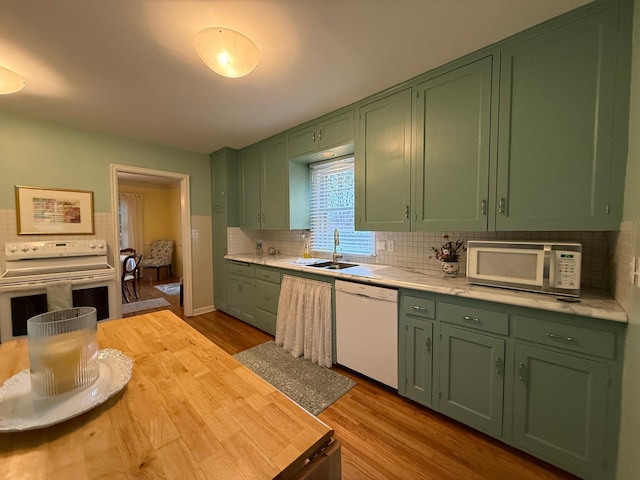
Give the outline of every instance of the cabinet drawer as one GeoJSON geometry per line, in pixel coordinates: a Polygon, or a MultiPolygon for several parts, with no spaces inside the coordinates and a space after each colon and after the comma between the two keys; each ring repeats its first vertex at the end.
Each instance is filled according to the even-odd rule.
{"type": "Polygon", "coordinates": [[[432,300],[409,296],[404,296],[402,310],[403,313],[432,319],[435,318],[435,302],[432,300]]]}
{"type": "Polygon", "coordinates": [[[227,266],[227,272],[242,275],[253,277],[255,276],[255,266],[252,264],[234,261],[230,261],[227,266]]]}
{"type": "Polygon", "coordinates": [[[255,292],[256,296],[255,299],[257,308],[276,314],[277,310],[280,289],[280,285],[278,284],[257,280],[255,283],[255,292]]]}
{"type": "Polygon", "coordinates": [[[616,355],[616,338],[614,333],[569,325],[559,324],[525,317],[513,316],[513,334],[517,338],[564,349],[605,358],[614,359],[616,355]]]}
{"type": "Polygon", "coordinates": [[[457,325],[495,333],[503,335],[508,335],[509,331],[509,321],[508,314],[459,305],[438,302],[438,320],[457,325]]]}
{"type": "Polygon", "coordinates": [[[257,279],[264,280],[269,282],[281,284],[281,276],[280,272],[275,271],[271,269],[269,269],[262,267],[256,267],[255,271],[255,275],[257,279]]]}
{"type": "Polygon", "coordinates": [[[256,310],[255,322],[255,326],[275,336],[276,330],[276,315],[262,310],[256,310]]]}

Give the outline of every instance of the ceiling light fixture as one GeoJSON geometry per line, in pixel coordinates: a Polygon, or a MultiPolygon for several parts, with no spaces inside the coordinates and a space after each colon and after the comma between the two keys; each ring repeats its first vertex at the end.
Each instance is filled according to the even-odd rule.
{"type": "Polygon", "coordinates": [[[8,69],[4,67],[0,66],[0,94],[9,94],[14,93],[19,91],[25,87],[26,83],[19,75],[8,69]]]}
{"type": "Polygon", "coordinates": [[[195,49],[202,60],[207,66],[220,75],[233,78],[245,76],[255,68],[259,60],[259,51],[256,45],[248,38],[242,34],[230,29],[219,27],[211,27],[200,31],[195,38],[195,49]]]}

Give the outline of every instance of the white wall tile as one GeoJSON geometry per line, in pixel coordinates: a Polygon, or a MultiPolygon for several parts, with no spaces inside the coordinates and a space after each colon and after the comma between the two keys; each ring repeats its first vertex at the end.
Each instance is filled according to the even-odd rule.
{"type": "MultiPolygon", "coordinates": [[[[582,286],[603,289],[614,293],[611,273],[619,263],[614,261],[613,256],[616,251],[626,252],[626,243],[618,246],[611,243],[619,241],[605,232],[582,232],[376,232],[376,241],[387,241],[391,240],[395,242],[395,251],[378,251],[375,256],[367,256],[345,255],[345,260],[363,263],[381,264],[436,273],[440,271],[440,264],[430,248],[442,246],[442,236],[447,233],[452,240],[517,240],[579,242],[583,245],[583,257],[582,286]]],[[[302,256],[304,243],[301,230],[287,231],[244,231],[236,227],[228,229],[229,253],[255,253],[255,242],[262,239],[265,253],[271,245],[282,255],[302,256]]],[[[460,257],[462,275],[466,273],[466,253],[460,257]]],[[[324,258],[331,258],[329,253],[312,252],[313,257],[324,258]]],[[[626,234],[621,240],[626,241],[626,234]]]]}

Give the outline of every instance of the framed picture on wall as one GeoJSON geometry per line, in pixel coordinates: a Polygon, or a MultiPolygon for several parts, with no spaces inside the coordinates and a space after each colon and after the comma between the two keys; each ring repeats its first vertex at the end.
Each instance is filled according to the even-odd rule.
{"type": "Polygon", "coordinates": [[[30,235],[45,234],[49,235],[62,234],[94,234],[94,215],[93,192],[81,190],[70,190],[40,187],[22,186],[15,186],[16,197],[17,229],[18,235],[30,235]]]}

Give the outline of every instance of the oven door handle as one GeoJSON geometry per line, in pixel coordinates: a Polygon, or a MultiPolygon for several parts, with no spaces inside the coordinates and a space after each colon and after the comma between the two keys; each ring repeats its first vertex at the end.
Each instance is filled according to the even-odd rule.
{"type": "Polygon", "coordinates": [[[71,281],[72,287],[78,285],[84,285],[98,282],[111,281],[115,280],[115,276],[112,272],[110,275],[97,275],[85,277],[81,277],[66,279],[61,278],[34,282],[29,282],[19,283],[19,282],[7,284],[0,284],[0,292],[6,292],[23,291],[30,289],[44,288],[48,284],[59,281],[71,281]]]}

